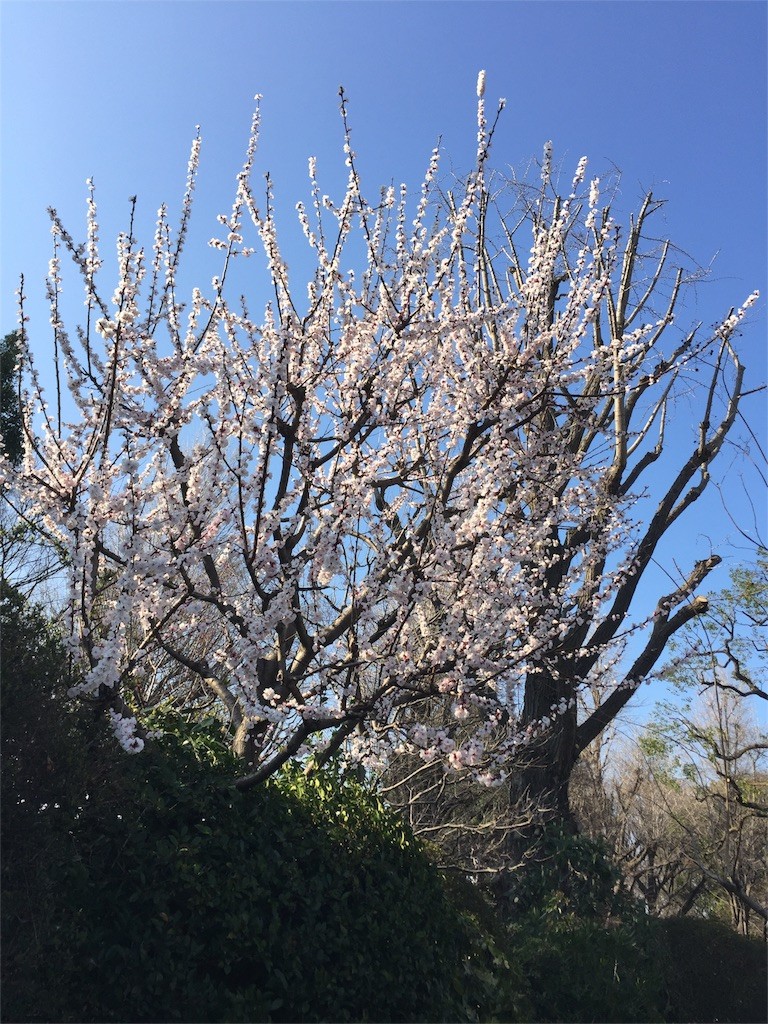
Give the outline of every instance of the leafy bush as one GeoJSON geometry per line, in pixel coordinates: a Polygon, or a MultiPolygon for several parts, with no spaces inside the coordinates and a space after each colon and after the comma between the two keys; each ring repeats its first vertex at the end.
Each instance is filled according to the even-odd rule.
{"type": "Polygon", "coordinates": [[[655,951],[651,926],[634,902],[621,893],[617,884],[619,875],[600,843],[554,826],[544,831],[509,895],[514,916],[507,933],[507,957],[518,965],[528,985],[531,1021],[664,1021],[665,999],[662,964],[655,951]]]}
{"type": "Polygon", "coordinates": [[[619,871],[609,859],[605,845],[586,836],[571,833],[559,824],[553,824],[544,829],[535,845],[528,851],[525,864],[514,876],[506,900],[517,915],[523,915],[532,910],[544,910],[559,917],[567,913],[586,918],[607,920],[620,914],[634,912],[634,904],[620,893],[618,883],[619,871]]]}
{"type": "Polygon", "coordinates": [[[664,1021],[666,1001],[661,963],[654,948],[652,922],[620,923],[610,927],[597,920],[580,918],[568,913],[560,918],[551,914],[531,912],[511,927],[509,941],[515,957],[530,987],[531,1021],[603,1022],[664,1021]]]}
{"type": "MultiPolygon", "coordinates": [[[[170,744],[164,758],[135,759],[130,766],[139,796],[106,822],[100,813],[82,820],[72,837],[76,860],[67,869],[66,886],[75,910],[65,942],[70,947],[82,922],[81,960],[95,964],[88,1019],[183,1020],[407,1020],[448,1014],[443,998],[461,954],[450,911],[436,875],[401,825],[359,785],[324,776],[306,780],[295,771],[251,794],[239,794],[226,785],[226,774],[184,757],[183,745],[170,744]]],[[[74,975],[72,997],[82,1005],[81,978],[74,975]]]]}
{"type": "Polygon", "coordinates": [[[530,1021],[591,1021],[746,1022],[766,1019],[766,962],[764,942],[740,937],[720,922],[691,919],[652,919],[617,887],[618,872],[599,843],[555,828],[544,833],[512,895],[516,913],[503,946],[505,960],[515,962],[528,984],[530,1021]]]}
{"type": "Polygon", "coordinates": [[[445,881],[451,897],[457,908],[457,916],[469,939],[469,948],[464,957],[460,974],[454,980],[454,989],[460,1001],[461,1012],[456,1018],[477,1021],[525,1022],[534,1020],[533,1007],[529,991],[530,987],[524,975],[524,965],[519,961],[516,950],[509,940],[508,930],[504,920],[482,890],[461,876],[451,876],[445,881]]]}
{"type": "MultiPolygon", "coordinates": [[[[2,881],[2,932],[0,944],[3,986],[3,1015],[5,1019],[24,1018],[27,1012],[21,990],[37,983],[40,969],[50,966],[43,960],[44,936],[47,932],[50,909],[58,899],[57,884],[47,867],[59,854],[61,835],[58,824],[63,808],[89,791],[88,778],[98,779],[109,756],[108,743],[89,710],[68,705],[65,692],[70,682],[67,659],[56,628],[12,586],[0,579],[0,723],[2,730],[2,771],[0,778],[3,826],[0,830],[2,881]]],[[[56,1007],[41,1009],[40,1015],[56,1012],[56,1007]]]]}
{"type": "Polygon", "coordinates": [[[485,982],[480,1009],[480,1020],[519,1021],[589,1021],[612,1022],[665,1020],[666,996],[662,960],[657,951],[653,926],[633,901],[617,891],[618,872],[599,843],[554,827],[544,832],[524,871],[520,871],[500,907],[485,906],[479,892],[471,886],[454,886],[455,898],[478,927],[474,941],[473,980],[476,986],[485,982]]]}
{"type": "Polygon", "coordinates": [[[31,816],[28,825],[36,815],[41,798],[63,792],[75,773],[82,779],[84,763],[83,747],[94,743],[96,735],[87,713],[78,713],[67,703],[66,690],[73,680],[69,678],[67,659],[57,630],[37,608],[28,604],[22,594],[0,578],[0,698],[2,705],[3,810],[5,814],[31,816]]]}
{"type": "Polygon", "coordinates": [[[666,949],[666,974],[670,1005],[667,1020],[671,1022],[754,1022],[768,1019],[768,972],[765,943],[757,939],[740,936],[721,922],[686,917],[663,919],[656,922],[658,934],[666,949]]]}
{"type": "Polygon", "coordinates": [[[255,791],[240,793],[230,785],[235,766],[210,727],[202,725],[183,741],[173,734],[139,757],[120,756],[96,791],[45,816],[53,840],[47,850],[46,875],[52,884],[48,917],[11,972],[11,994],[6,989],[6,1019],[45,1020],[266,1021],[454,1019],[463,1008],[464,993],[455,986],[468,944],[468,935],[447,898],[440,879],[400,820],[361,784],[329,772],[306,779],[297,768],[255,791]]]}

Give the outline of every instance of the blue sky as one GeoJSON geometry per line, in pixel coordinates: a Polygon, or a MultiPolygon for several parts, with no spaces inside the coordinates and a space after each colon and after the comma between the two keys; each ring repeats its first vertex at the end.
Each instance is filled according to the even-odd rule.
{"type": "MultiPolygon", "coordinates": [[[[710,280],[699,288],[691,317],[710,324],[757,287],[763,295],[742,340],[752,385],[766,380],[767,5],[761,2],[635,0],[507,2],[343,2],[135,0],[0,0],[2,120],[0,331],[15,327],[14,290],[24,272],[35,345],[47,343],[47,312],[41,300],[51,245],[46,206],[55,206],[74,235],[84,238],[85,178],[96,179],[103,254],[111,258],[115,233],[127,224],[128,196],[138,194],[140,231],[151,234],[158,205],[180,203],[189,148],[197,123],[202,126],[203,152],[189,262],[215,231],[215,214],[230,209],[234,177],[242,160],[255,93],[263,93],[263,131],[256,172],[271,171],[285,222],[297,199],[308,199],[307,156],[316,155],[321,185],[330,191],[344,179],[337,89],[342,83],[349,97],[355,149],[370,194],[391,180],[417,187],[439,136],[449,165],[465,171],[474,151],[477,70],[487,69],[487,100],[508,99],[494,145],[493,165],[522,170],[550,138],[568,176],[581,155],[588,155],[592,174],[621,169],[620,209],[628,213],[649,189],[668,200],[661,229],[703,266],[715,259],[710,280]]],[[[714,495],[688,531],[736,538],[714,495]]],[[[761,395],[746,410],[764,444],[766,402],[761,395]]],[[[760,513],[767,502],[758,480],[749,480],[760,513]]],[[[741,518],[748,513],[732,477],[734,507],[741,518]]]]}
{"type": "Polygon", "coordinates": [[[719,254],[701,301],[714,310],[739,300],[766,279],[766,9],[762,2],[608,2],[289,2],[246,2],[3,0],[0,4],[2,51],[2,330],[14,324],[13,293],[20,270],[35,282],[45,273],[49,247],[46,206],[54,204],[73,228],[83,223],[85,177],[95,177],[104,225],[103,242],[125,221],[127,196],[136,194],[150,224],[160,201],[180,198],[189,143],[199,122],[204,140],[198,218],[203,235],[210,236],[212,214],[229,207],[232,180],[242,158],[254,93],[264,93],[260,169],[271,171],[287,209],[306,194],[306,158],[316,154],[321,176],[342,170],[337,91],[342,82],[349,96],[356,151],[368,183],[418,182],[438,135],[457,167],[464,168],[474,146],[474,86],[479,68],[488,69],[488,102],[501,95],[509,100],[495,145],[495,164],[522,167],[551,139],[568,172],[583,153],[598,172],[611,162],[622,170],[623,199],[629,209],[649,187],[668,199],[665,228],[679,245],[705,265],[719,254]]]}

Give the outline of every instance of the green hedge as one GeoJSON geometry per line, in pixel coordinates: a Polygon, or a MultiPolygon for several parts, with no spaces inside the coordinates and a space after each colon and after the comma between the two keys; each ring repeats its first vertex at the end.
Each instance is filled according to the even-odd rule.
{"type": "Polygon", "coordinates": [[[651,923],[634,903],[620,892],[617,867],[610,862],[603,844],[552,826],[543,832],[507,898],[513,915],[508,931],[509,956],[516,962],[526,982],[531,1021],[610,1022],[665,1021],[666,997],[662,962],[651,923]]]}
{"type": "Polygon", "coordinates": [[[67,668],[56,631],[18,595],[4,587],[2,606],[2,972],[2,1019],[8,1021],[665,1021],[765,1020],[765,948],[706,921],[648,921],[631,902],[616,896],[615,874],[598,844],[556,831],[546,834],[501,915],[466,881],[446,885],[403,823],[364,785],[331,769],[308,778],[296,767],[255,790],[240,794],[231,784],[239,769],[213,721],[190,725],[160,715],[167,736],[138,757],[119,752],[97,713],[66,702],[67,668]]]}
{"type": "Polygon", "coordinates": [[[483,970],[489,954],[470,918],[454,909],[439,875],[401,820],[360,783],[328,771],[308,779],[296,768],[273,782],[242,794],[231,785],[239,770],[213,721],[190,727],[166,716],[167,736],[136,757],[122,753],[107,733],[99,710],[66,703],[67,663],[56,630],[13,589],[3,585],[1,605],[3,765],[2,935],[3,1019],[34,1021],[163,1021],[414,1020],[473,1019],[486,992],[483,970]]]}
{"type": "Polygon", "coordinates": [[[655,922],[660,943],[666,954],[665,970],[669,997],[667,1020],[671,1022],[729,1022],[735,1024],[768,1020],[768,961],[765,943],[755,938],[746,938],[735,933],[722,922],[692,918],[670,918],[655,922]]]}
{"type": "MultiPolygon", "coordinates": [[[[87,800],[40,811],[48,836],[45,871],[46,909],[25,935],[13,935],[15,962],[8,964],[4,1019],[94,1021],[199,1021],[442,1020],[467,1012],[457,985],[469,942],[436,872],[399,819],[359,783],[327,773],[308,779],[295,769],[271,784],[243,794],[231,788],[232,765],[199,760],[193,744],[170,736],[154,752],[121,757],[87,800]]],[[[11,869],[4,880],[11,909],[30,894],[11,869]]]]}

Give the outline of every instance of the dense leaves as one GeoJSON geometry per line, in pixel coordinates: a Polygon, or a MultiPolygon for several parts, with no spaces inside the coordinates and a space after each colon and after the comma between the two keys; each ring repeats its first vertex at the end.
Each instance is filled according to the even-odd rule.
{"type": "Polygon", "coordinates": [[[655,947],[655,932],[637,904],[623,896],[618,889],[618,871],[610,861],[603,844],[569,833],[558,826],[550,826],[529,853],[528,869],[520,873],[513,899],[518,912],[509,929],[508,938],[529,987],[532,1021],[664,1021],[665,994],[662,962],[655,947]]]}
{"type": "Polygon", "coordinates": [[[765,943],[736,934],[720,922],[689,918],[669,918],[658,923],[657,930],[664,947],[669,1003],[666,1019],[671,1022],[756,1022],[768,1019],[768,972],[765,943]]]}
{"type": "Polygon", "coordinates": [[[18,390],[17,360],[19,355],[19,340],[17,332],[11,332],[0,339],[0,437],[5,455],[12,465],[17,465],[21,460],[24,450],[23,419],[18,390]]]}
{"type": "MultiPolygon", "coordinates": [[[[58,807],[37,810],[46,820],[45,876],[50,881],[44,914],[37,913],[34,929],[17,928],[12,938],[6,999],[13,1020],[400,1020],[454,1017],[458,1000],[453,983],[467,948],[467,935],[452,911],[437,875],[401,823],[358,783],[326,774],[307,780],[297,770],[251,795],[230,788],[231,766],[200,756],[200,733],[196,742],[168,735],[149,755],[112,764],[106,777],[89,779],[90,793],[70,793],[58,807]]],[[[9,838],[5,884],[13,908],[21,901],[21,855],[30,853],[26,836],[9,838]]]]}

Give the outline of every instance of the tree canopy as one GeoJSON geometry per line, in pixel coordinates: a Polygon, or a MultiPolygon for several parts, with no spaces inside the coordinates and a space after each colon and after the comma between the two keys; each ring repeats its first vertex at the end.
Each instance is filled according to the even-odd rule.
{"type": "Polygon", "coordinates": [[[18,391],[17,360],[19,352],[19,333],[14,331],[4,336],[0,342],[0,436],[6,457],[12,465],[19,465],[23,452],[23,439],[22,416],[18,391]]]}
{"type": "Polygon", "coordinates": [[[313,159],[309,163],[311,202],[296,208],[315,267],[304,289],[292,282],[276,229],[271,180],[260,199],[251,184],[260,121],[257,107],[231,211],[220,218],[221,274],[183,300],[180,272],[199,160],[200,138],[194,140],[178,229],[161,207],[153,244],[142,247],[131,225],[118,237],[117,284],[105,292],[93,185],[89,190],[86,241],[78,245],[52,209],[54,252],[48,282],[54,342],[55,394],[48,395],[25,327],[19,345],[28,387],[23,410],[26,456],[18,472],[6,457],[0,478],[22,496],[67,555],[66,632],[69,653],[83,666],[77,693],[100,699],[124,748],[139,752],[147,739],[141,715],[158,700],[213,700],[246,764],[239,786],[260,782],[293,758],[344,756],[372,766],[400,749],[490,783],[515,775],[518,801],[529,799],[567,814],[567,781],[577,756],[629,701],[676,631],[708,607],[696,591],[720,559],[715,553],[678,571],[670,591],[640,602],[638,588],[664,537],[700,498],[737,415],[745,373],[734,341],[755,293],[709,330],[681,320],[687,273],[650,225],[662,202],[649,193],[624,228],[583,159],[561,195],[547,146],[537,183],[502,183],[489,166],[494,124],[486,116],[484,72],[478,80],[477,161],[465,179],[445,185],[436,148],[412,210],[404,189],[383,188],[374,203],[365,197],[341,92],[348,187],[338,202],[322,194],[313,159]],[[577,723],[575,699],[633,632],[637,650],[589,717],[577,723]],[[227,288],[233,262],[246,257],[263,260],[273,297],[260,312],[227,288]],[[85,287],[86,319],[74,334],[61,320],[62,254],[70,255],[85,287]],[[670,438],[675,402],[682,394],[695,412],[694,428],[670,438]],[[448,723],[433,724],[423,708],[438,699],[448,707],[448,723]],[[245,243],[250,230],[261,253],[245,243]]]}

